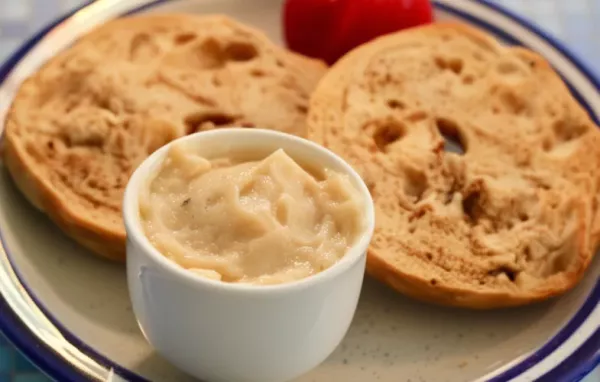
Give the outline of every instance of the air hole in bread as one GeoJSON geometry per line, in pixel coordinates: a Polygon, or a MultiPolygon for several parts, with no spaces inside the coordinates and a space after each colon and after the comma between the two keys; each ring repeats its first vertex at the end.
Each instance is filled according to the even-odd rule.
{"type": "Polygon", "coordinates": [[[453,121],[449,119],[445,118],[436,118],[436,125],[441,134],[444,138],[445,141],[444,150],[449,152],[453,152],[461,155],[465,153],[466,149],[460,137],[458,125],[453,121]]]}
{"type": "Polygon", "coordinates": [[[553,128],[556,138],[561,142],[567,142],[578,138],[584,134],[587,130],[587,126],[580,124],[569,123],[569,121],[562,120],[558,120],[553,124],[553,128]]]}
{"type": "Polygon", "coordinates": [[[504,106],[506,110],[515,115],[523,114],[526,109],[528,105],[527,101],[519,95],[512,89],[504,89],[500,95],[500,100],[504,106]]]}
{"type": "Polygon", "coordinates": [[[411,113],[407,116],[405,118],[408,122],[415,123],[427,119],[427,113],[424,111],[418,110],[411,113]]]}
{"type": "Polygon", "coordinates": [[[545,107],[546,111],[551,117],[555,117],[558,115],[558,111],[555,108],[553,104],[547,104],[545,107]]]}
{"type": "Polygon", "coordinates": [[[238,126],[244,128],[254,128],[257,126],[253,123],[248,121],[241,121],[237,123],[238,126]]]}
{"type": "Polygon", "coordinates": [[[462,186],[460,185],[464,182],[458,177],[454,176],[453,175],[451,184],[445,196],[444,203],[445,205],[449,205],[453,200],[455,195],[460,192],[462,186]]]}
{"type": "Polygon", "coordinates": [[[392,109],[401,110],[405,109],[406,107],[406,106],[402,101],[395,99],[394,99],[387,100],[387,106],[392,109]]]}
{"type": "Polygon", "coordinates": [[[228,60],[241,62],[248,61],[252,60],[258,56],[258,52],[255,46],[249,43],[241,42],[230,42],[226,47],[224,51],[228,60]]]}
{"type": "Polygon", "coordinates": [[[480,204],[481,198],[481,192],[477,189],[472,189],[464,198],[462,202],[462,206],[464,214],[471,222],[476,224],[482,212],[480,204]]]}
{"type": "Polygon", "coordinates": [[[496,277],[502,274],[503,274],[513,283],[516,279],[517,273],[518,272],[505,266],[502,266],[495,269],[488,271],[489,276],[494,276],[496,277]]]}
{"type": "Polygon", "coordinates": [[[431,253],[427,252],[425,255],[426,259],[429,261],[431,261],[433,259],[433,255],[431,253]]]}
{"type": "Polygon", "coordinates": [[[89,187],[100,190],[105,190],[106,186],[107,185],[99,183],[97,179],[92,178],[90,179],[89,179],[87,183],[89,187]]]}
{"type": "Polygon", "coordinates": [[[431,279],[430,282],[431,285],[433,286],[437,285],[438,282],[437,279],[431,279]]]}
{"type": "Polygon", "coordinates": [[[183,45],[188,43],[195,39],[197,37],[196,34],[189,32],[185,33],[181,33],[175,36],[174,41],[175,45],[183,45]]]}
{"type": "Polygon", "coordinates": [[[304,114],[306,114],[308,111],[308,107],[305,105],[296,105],[296,109],[299,113],[304,114]]]}
{"type": "Polygon", "coordinates": [[[520,213],[519,213],[518,217],[521,222],[525,222],[529,220],[529,216],[526,213],[522,212],[520,213]]]}
{"type": "Polygon", "coordinates": [[[265,71],[261,69],[256,68],[251,70],[250,75],[257,78],[263,77],[266,75],[265,71]]]}
{"type": "Polygon", "coordinates": [[[461,73],[463,69],[463,61],[458,59],[454,59],[449,61],[449,69],[457,75],[461,73]]]}
{"type": "Polygon", "coordinates": [[[456,191],[454,190],[450,190],[450,191],[446,193],[444,200],[444,205],[449,205],[452,201],[454,197],[454,195],[456,191]]]}
{"type": "Polygon", "coordinates": [[[194,56],[190,57],[187,55],[183,57],[188,64],[186,65],[208,69],[218,69],[223,67],[226,62],[226,58],[223,53],[220,43],[214,38],[207,38],[198,45],[195,43],[192,49],[196,51],[194,56]]]}
{"type": "Polygon", "coordinates": [[[439,56],[434,58],[434,61],[437,67],[442,70],[449,70],[458,75],[462,72],[464,64],[462,60],[458,58],[453,58],[447,59],[439,56]]]}
{"type": "Polygon", "coordinates": [[[552,150],[553,146],[552,140],[549,138],[545,138],[542,142],[542,147],[544,151],[548,151],[552,150]]]}
{"type": "Polygon", "coordinates": [[[421,207],[419,208],[418,208],[414,211],[411,214],[408,219],[409,223],[411,223],[420,219],[424,217],[427,212],[430,211],[430,208],[425,208],[421,207]]]}
{"type": "Polygon", "coordinates": [[[474,83],[475,81],[475,76],[471,74],[468,74],[464,76],[462,80],[463,83],[469,85],[474,83]]]}
{"type": "Polygon", "coordinates": [[[511,61],[502,61],[497,65],[496,69],[499,74],[504,75],[509,75],[520,72],[521,71],[521,67],[515,62],[511,61]]]}
{"type": "Polygon", "coordinates": [[[30,142],[26,144],[25,147],[26,152],[34,158],[40,159],[41,155],[39,152],[38,147],[31,142],[30,142]]]}
{"type": "Polygon", "coordinates": [[[130,47],[130,60],[134,61],[138,61],[147,60],[157,57],[160,53],[160,49],[156,42],[147,34],[143,33],[137,35],[132,39],[130,47]]]}
{"type": "Polygon", "coordinates": [[[224,113],[214,112],[203,112],[201,113],[196,113],[189,115],[184,118],[184,123],[186,127],[186,135],[192,134],[196,132],[208,130],[231,125],[235,120],[235,118],[224,113]]]}
{"type": "Polygon", "coordinates": [[[377,122],[373,135],[373,139],[375,144],[380,151],[386,152],[389,145],[401,139],[405,134],[405,128],[403,124],[398,121],[392,120],[377,122]]]}
{"type": "Polygon", "coordinates": [[[429,186],[427,178],[424,172],[412,169],[405,170],[406,182],[404,185],[404,191],[405,195],[411,198],[413,203],[419,202],[422,198],[429,186]]]}
{"type": "Polygon", "coordinates": [[[364,180],[368,190],[372,197],[373,195],[374,197],[375,189],[376,185],[374,181],[370,180],[364,180]]]}
{"type": "Polygon", "coordinates": [[[523,254],[524,252],[525,260],[527,261],[531,261],[532,259],[532,255],[531,250],[529,246],[525,246],[523,254]]]}
{"type": "Polygon", "coordinates": [[[550,273],[551,274],[559,273],[564,271],[569,268],[569,264],[573,261],[573,257],[570,254],[573,252],[569,250],[565,250],[565,247],[557,249],[558,250],[550,255],[555,258],[551,261],[552,267],[550,273]]]}

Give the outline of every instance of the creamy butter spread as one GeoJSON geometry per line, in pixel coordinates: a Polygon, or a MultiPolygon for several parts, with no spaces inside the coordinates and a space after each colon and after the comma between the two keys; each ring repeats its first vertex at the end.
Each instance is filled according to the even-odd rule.
{"type": "Polygon", "coordinates": [[[327,169],[318,177],[307,171],[280,149],[263,159],[247,161],[230,157],[207,160],[184,146],[173,145],[156,175],[143,190],[140,199],[140,211],[145,232],[153,245],[163,254],[185,268],[205,277],[223,281],[258,284],[272,284],[288,282],[310,276],[326,269],[341,259],[363,230],[361,211],[363,200],[347,176],[327,169]]]}

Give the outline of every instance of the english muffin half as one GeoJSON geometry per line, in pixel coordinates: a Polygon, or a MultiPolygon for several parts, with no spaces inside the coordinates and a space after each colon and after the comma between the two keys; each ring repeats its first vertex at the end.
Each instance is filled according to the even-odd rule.
{"type": "Polygon", "coordinates": [[[302,136],[306,135],[306,117],[309,95],[327,68],[323,63],[294,54],[276,46],[262,33],[223,16],[199,16],[170,14],[127,17],[108,22],[81,38],[71,47],[52,59],[21,85],[5,121],[4,159],[9,171],[19,188],[36,207],[43,211],[68,235],[97,254],[114,260],[123,260],[125,256],[125,233],[121,215],[121,199],[129,176],[139,163],[160,146],[186,134],[233,125],[274,129],[302,136]]]}
{"type": "Polygon", "coordinates": [[[600,169],[600,132],[551,67],[541,56],[522,48],[503,46],[486,34],[467,25],[439,23],[387,35],[355,49],[336,63],[324,77],[311,97],[309,117],[309,136],[344,157],[359,171],[370,188],[376,205],[377,226],[368,257],[367,272],[406,295],[439,304],[483,309],[527,304],[561,294],[574,286],[581,279],[597,248],[600,169]],[[445,141],[455,141],[463,150],[445,150],[445,141]]]}

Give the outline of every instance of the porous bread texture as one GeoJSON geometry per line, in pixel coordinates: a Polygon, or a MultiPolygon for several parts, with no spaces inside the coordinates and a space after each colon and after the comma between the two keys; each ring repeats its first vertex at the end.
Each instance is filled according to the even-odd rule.
{"type": "Polygon", "coordinates": [[[370,189],[376,205],[376,229],[367,260],[368,273],[406,295],[438,304],[483,309],[527,304],[560,294],[571,288],[581,279],[597,248],[599,231],[600,132],[547,62],[537,54],[520,47],[505,47],[483,32],[462,24],[438,23],[385,36],[357,48],[337,62],[324,77],[311,97],[309,116],[309,137],[329,148],[350,162],[360,173],[370,189]],[[457,141],[464,147],[464,154],[445,151],[444,135],[457,141]]]}
{"type": "Polygon", "coordinates": [[[125,259],[125,232],[121,216],[121,199],[130,174],[150,153],[171,140],[194,132],[233,125],[274,129],[302,136],[306,135],[306,117],[309,95],[326,69],[323,63],[287,51],[274,45],[262,33],[223,16],[197,16],[178,14],[127,17],[110,21],[82,37],[72,46],[52,59],[21,85],[5,121],[4,160],[18,187],[34,205],[46,213],[67,234],[97,254],[115,260],[125,259]]]}

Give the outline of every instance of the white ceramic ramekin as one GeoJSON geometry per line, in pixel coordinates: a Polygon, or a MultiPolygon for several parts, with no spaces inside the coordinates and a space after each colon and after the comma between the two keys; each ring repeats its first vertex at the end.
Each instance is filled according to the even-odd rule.
{"type": "Polygon", "coordinates": [[[292,283],[264,286],[232,284],[206,279],[187,271],[158,252],[145,237],[139,217],[139,193],[158,168],[172,143],[161,148],[144,161],[131,177],[125,193],[123,210],[127,237],[127,276],[133,308],[142,332],[157,352],[181,369],[204,381],[241,381],[280,382],[292,379],[315,367],[327,358],[342,340],[353,318],[362,284],[365,266],[366,251],[374,229],[374,207],[369,192],[360,177],[345,161],[326,149],[305,139],[268,130],[233,128],[195,134],[176,140],[198,148],[207,157],[238,150],[264,151],[265,156],[280,148],[293,158],[311,166],[327,167],[336,171],[348,174],[365,199],[363,215],[366,223],[364,231],[356,243],[340,261],[321,273],[292,283]]]}

